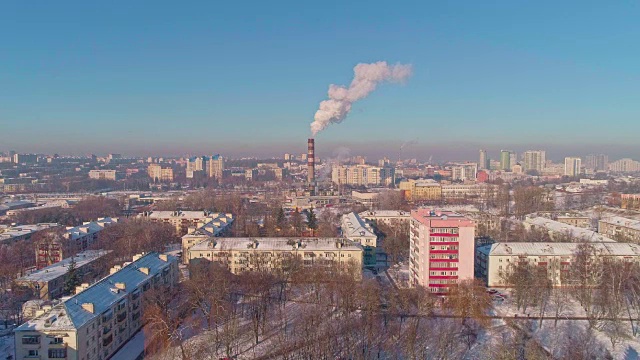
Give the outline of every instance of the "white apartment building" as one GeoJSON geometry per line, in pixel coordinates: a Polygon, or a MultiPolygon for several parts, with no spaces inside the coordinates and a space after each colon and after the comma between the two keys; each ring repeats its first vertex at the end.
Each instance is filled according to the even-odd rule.
{"type": "Polygon", "coordinates": [[[365,211],[360,213],[359,216],[364,219],[378,223],[384,223],[388,225],[400,225],[409,226],[411,218],[411,214],[409,211],[395,210],[376,210],[374,211],[365,211]]]}
{"type": "Polygon", "coordinates": [[[151,221],[168,223],[175,227],[176,231],[179,235],[187,234],[190,227],[200,227],[212,221],[220,220],[221,221],[227,221],[224,219],[232,219],[234,215],[227,213],[219,213],[204,211],[183,211],[178,210],[174,211],[156,211],[144,212],[138,215],[138,217],[147,219],[151,221]]]}
{"type": "Polygon", "coordinates": [[[225,166],[224,160],[222,156],[218,154],[212,156],[209,160],[208,167],[208,176],[214,178],[218,179],[222,179],[225,166]]]}
{"type": "Polygon", "coordinates": [[[387,186],[395,183],[395,169],[392,167],[380,167],[368,165],[342,165],[332,167],[332,180],[335,184],[342,185],[365,186],[387,186]]]}
{"type": "Polygon", "coordinates": [[[621,238],[632,241],[636,243],[640,243],[640,221],[638,220],[630,219],[618,216],[610,216],[599,220],[598,225],[599,232],[604,235],[614,238],[621,238]]]}
{"type": "Polygon", "coordinates": [[[116,170],[90,170],[89,173],[89,177],[90,179],[103,180],[113,180],[113,181],[117,180],[117,175],[116,170]]]}
{"type": "Polygon", "coordinates": [[[555,239],[565,237],[571,238],[576,242],[616,242],[612,238],[608,237],[604,234],[592,231],[582,226],[575,226],[571,224],[575,222],[576,225],[583,225],[585,221],[585,218],[565,217],[559,217],[561,221],[557,221],[543,217],[530,217],[523,220],[523,225],[527,230],[534,229],[543,230],[547,231],[551,239],[555,239]]]}
{"type": "Polygon", "coordinates": [[[199,227],[189,227],[188,232],[182,238],[183,263],[188,264],[188,257],[186,256],[189,249],[194,245],[210,238],[228,236],[231,231],[231,227],[234,219],[231,214],[217,213],[218,217],[199,227]]]}
{"type": "Polygon", "coordinates": [[[355,212],[351,212],[342,216],[341,226],[342,236],[350,240],[358,243],[362,245],[364,250],[363,257],[363,266],[376,266],[377,262],[376,248],[378,238],[370,224],[365,221],[355,212]]]}
{"type": "Polygon", "coordinates": [[[188,251],[187,258],[191,261],[202,259],[219,263],[227,267],[232,273],[237,274],[247,271],[280,271],[284,268],[290,266],[292,261],[299,261],[301,266],[336,266],[340,268],[352,268],[361,270],[363,263],[363,246],[353,241],[340,238],[210,238],[191,247],[188,251]]]}
{"type": "Polygon", "coordinates": [[[87,250],[77,254],[72,258],[67,258],[54,264],[28,274],[16,280],[16,284],[29,288],[42,300],[49,300],[57,298],[63,295],[64,284],[71,262],[75,261],[75,268],[81,276],[90,272],[92,263],[111,252],[111,250],[87,250]]]}
{"type": "Polygon", "coordinates": [[[452,178],[454,181],[459,180],[470,180],[475,181],[477,176],[478,167],[478,163],[467,163],[463,164],[456,164],[451,167],[452,174],[452,178]]]}
{"type": "Polygon", "coordinates": [[[176,285],[179,276],[177,260],[172,256],[150,253],[145,255],[138,255],[133,258],[133,262],[127,263],[122,267],[112,269],[112,273],[93,285],[84,284],[75,295],[55,306],[49,311],[23,324],[15,329],[15,339],[16,359],[42,359],[93,360],[108,359],[142,328],[142,295],[151,287],[176,285]]]}
{"type": "Polygon", "coordinates": [[[609,164],[609,170],[613,172],[621,173],[625,173],[640,172],[640,162],[633,160],[629,158],[624,158],[613,162],[609,164]]]}
{"type": "Polygon", "coordinates": [[[83,225],[72,227],[67,227],[67,231],[62,235],[68,240],[76,245],[78,249],[86,249],[91,244],[97,240],[98,234],[101,231],[106,227],[118,222],[118,218],[104,217],[106,218],[100,218],[94,222],[84,222],[83,225]]]}
{"type": "Polygon", "coordinates": [[[564,174],[566,176],[575,177],[581,174],[581,158],[577,157],[565,157],[564,174]]]}
{"type": "Polygon", "coordinates": [[[546,152],[543,150],[530,150],[523,153],[524,158],[524,170],[529,171],[534,170],[541,174],[545,167],[546,163],[546,152]]]}
{"type": "MultiPolygon", "coordinates": [[[[507,270],[510,264],[525,262],[541,270],[545,270],[550,280],[557,286],[564,282],[569,271],[571,262],[574,261],[580,243],[549,243],[527,242],[506,242],[480,246],[476,252],[476,276],[484,280],[489,287],[505,287],[500,275],[507,270]]],[[[594,255],[610,258],[614,258],[624,261],[640,261],[640,246],[634,244],[610,242],[606,243],[590,243],[594,250],[594,255]]]]}

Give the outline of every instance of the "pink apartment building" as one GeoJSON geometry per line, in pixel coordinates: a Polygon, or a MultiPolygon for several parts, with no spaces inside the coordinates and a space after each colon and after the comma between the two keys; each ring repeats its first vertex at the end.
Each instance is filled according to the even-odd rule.
{"type": "Polygon", "coordinates": [[[475,225],[473,221],[459,214],[450,211],[426,209],[419,209],[411,212],[410,243],[410,282],[412,286],[420,285],[426,288],[431,292],[437,294],[443,294],[447,292],[449,287],[454,286],[459,280],[474,279],[474,247],[475,225]]]}

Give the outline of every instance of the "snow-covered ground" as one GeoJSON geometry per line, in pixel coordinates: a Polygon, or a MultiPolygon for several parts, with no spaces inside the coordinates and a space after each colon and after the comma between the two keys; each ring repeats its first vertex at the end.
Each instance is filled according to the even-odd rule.
{"type": "Polygon", "coordinates": [[[14,336],[12,335],[6,335],[8,336],[4,336],[0,337],[0,359],[3,360],[7,359],[10,355],[12,359],[15,359],[15,347],[14,336]]]}
{"type": "MultiPolygon", "coordinates": [[[[525,321],[532,331],[537,342],[553,354],[568,340],[563,335],[578,329],[585,330],[589,328],[589,321],[583,320],[565,319],[575,317],[586,317],[586,312],[577,300],[570,298],[559,313],[557,325],[555,319],[535,320],[524,320],[530,317],[537,317],[541,315],[539,307],[528,307],[526,313],[518,309],[509,291],[500,290],[502,293],[506,293],[507,297],[502,303],[495,303],[495,314],[497,315],[522,318],[523,325],[525,321]]],[[[593,334],[596,340],[611,353],[614,359],[637,359],[640,352],[640,338],[633,336],[630,321],[622,321],[625,337],[613,346],[609,336],[604,331],[593,328],[593,334]]],[[[550,301],[544,312],[543,317],[555,317],[556,311],[555,305],[550,301]]]]}

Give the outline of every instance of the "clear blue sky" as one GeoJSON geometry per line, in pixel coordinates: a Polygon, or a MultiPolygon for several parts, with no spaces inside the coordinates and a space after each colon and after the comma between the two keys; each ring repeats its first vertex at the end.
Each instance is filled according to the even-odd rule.
{"type": "Polygon", "coordinates": [[[413,64],[415,73],[406,85],[386,85],[358,104],[344,123],[332,126],[318,136],[318,145],[347,146],[366,151],[367,147],[397,149],[399,143],[418,137],[421,145],[465,149],[569,146],[567,152],[586,153],[585,143],[605,150],[621,146],[635,156],[640,123],[640,4],[636,2],[539,1],[511,2],[378,2],[224,1],[180,2],[150,1],[3,1],[0,10],[0,150],[55,151],[62,153],[114,152],[167,154],[259,151],[304,150],[311,120],[330,83],[349,84],[354,64],[381,60],[413,64]]]}

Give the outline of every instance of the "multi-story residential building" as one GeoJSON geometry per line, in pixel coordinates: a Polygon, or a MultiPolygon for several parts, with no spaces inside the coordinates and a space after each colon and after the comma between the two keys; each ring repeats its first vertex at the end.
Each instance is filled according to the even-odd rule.
{"type": "Polygon", "coordinates": [[[174,179],[173,169],[170,167],[163,167],[158,164],[150,164],[147,169],[148,174],[150,178],[154,181],[163,182],[172,182],[174,179]]]}
{"type": "Polygon", "coordinates": [[[507,150],[501,150],[500,159],[500,169],[504,171],[510,171],[511,169],[511,151],[507,150]]]}
{"type": "Polygon", "coordinates": [[[640,162],[633,160],[629,158],[624,158],[613,162],[609,164],[609,170],[613,172],[622,173],[631,173],[640,171],[640,162]]]}
{"type": "Polygon", "coordinates": [[[223,157],[218,154],[212,156],[209,160],[208,169],[208,176],[214,178],[218,179],[222,179],[225,166],[223,157]]]}
{"type": "Polygon", "coordinates": [[[374,267],[377,263],[377,256],[376,251],[378,238],[370,224],[366,223],[355,211],[342,216],[341,227],[342,236],[350,240],[361,244],[363,248],[363,265],[366,267],[374,267]]]}
{"type": "Polygon", "coordinates": [[[193,178],[199,174],[203,174],[208,173],[208,168],[209,158],[205,156],[200,156],[196,157],[192,157],[187,160],[186,171],[186,178],[193,178]]]}
{"type": "Polygon", "coordinates": [[[545,167],[546,163],[546,152],[543,150],[531,150],[524,152],[524,171],[535,171],[539,174],[541,174],[545,167]]]}
{"type": "Polygon", "coordinates": [[[640,210],[640,194],[621,194],[621,208],[624,209],[640,210]]]}
{"type": "Polygon", "coordinates": [[[584,220],[577,219],[573,220],[569,217],[563,217],[562,223],[559,218],[558,221],[539,216],[537,217],[529,217],[524,220],[523,223],[524,228],[528,230],[534,229],[547,231],[550,238],[556,241],[560,240],[571,239],[576,242],[616,242],[613,239],[600,232],[600,233],[590,230],[584,227],[575,226],[571,223],[583,224],[584,220]]]}
{"type": "Polygon", "coordinates": [[[404,198],[408,201],[420,202],[421,201],[429,201],[438,202],[442,200],[442,186],[437,182],[431,179],[426,179],[416,180],[411,179],[401,182],[399,185],[400,190],[404,193],[404,198]]]}
{"type": "Polygon", "coordinates": [[[189,248],[187,256],[189,260],[203,259],[219,263],[227,267],[232,273],[237,274],[247,271],[280,271],[284,268],[291,267],[293,261],[298,261],[301,266],[322,266],[343,268],[357,271],[360,277],[363,264],[363,247],[358,243],[342,238],[211,238],[189,248]]]}
{"type": "Polygon", "coordinates": [[[142,317],[142,294],[153,287],[170,286],[177,284],[179,274],[177,261],[173,256],[150,253],[145,255],[138,255],[133,258],[133,262],[113,269],[111,275],[90,286],[85,284],[77,289],[77,293],[54,307],[49,311],[29,321],[15,329],[15,339],[16,359],[50,359],[91,360],[108,359],[134,335],[140,330],[143,324],[142,317]]]}
{"type": "Polygon", "coordinates": [[[585,163],[585,168],[590,169],[594,171],[607,171],[609,163],[607,155],[601,154],[595,155],[591,154],[586,156],[585,163]]]}
{"type": "Polygon", "coordinates": [[[488,199],[496,189],[495,185],[480,183],[482,184],[446,184],[441,186],[442,190],[442,200],[449,203],[453,203],[465,200],[474,200],[482,202],[488,199]]]}
{"type": "Polygon", "coordinates": [[[410,240],[410,285],[415,286],[421,286],[428,288],[430,292],[437,294],[446,294],[449,288],[462,280],[473,279],[474,273],[474,247],[475,225],[473,221],[455,212],[425,209],[419,209],[411,212],[410,240]]]}
{"type": "MultiPolygon", "coordinates": [[[[555,287],[567,283],[567,276],[569,272],[571,263],[575,260],[577,253],[587,251],[580,248],[585,246],[580,243],[568,243],[554,242],[550,243],[530,242],[506,242],[486,245],[478,247],[475,261],[476,267],[475,272],[477,277],[484,280],[489,287],[505,287],[502,275],[508,270],[510,265],[524,263],[535,267],[539,274],[545,274],[555,287]]],[[[621,261],[640,261],[640,248],[637,244],[609,242],[607,243],[589,243],[591,255],[604,259],[617,259],[621,261]]]]}
{"type": "Polygon", "coordinates": [[[139,215],[140,218],[145,218],[151,221],[168,223],[175,227],[176,233],[181,236],[188,233],[189,228],[192,227],[198,228],[212,221],[216,221],[218,219],[226,218],[230,219],[234,217],[228,213],[227,214],[204,211],[178,211],[156,211],[144,212],[139,215]]]}
{"type": "Polygon", "coordinates": [[[395,169],[392,167],[380,167],[368,165],[342,165],[332,167],[332,180],[335,184],[342,185],[365,186],[387,186],[395,183],[395,169]]]}
{"type": "Polygon", "coordinates": [[[13,163],[18,164],[36,164],[39,157],[35,154],[14,154],[13,157],[13,163]]]}
{"type": "Polygon", "coordinates": [[[556,217],[556,221],[562,223],[580,228],[587,228],[591,227],[591,218],[587,216],[571,215],[561,215],[556,217]]]}
{"type": "Polygon", "coordinates": [[[478,169],[485,170],[491,169],[490,168],[490,160],[487,154],[486,150],[481,149],[479,152],[479,158],[478,169]]]}
{"type": "Polygon", "coordinates": [[[456,164],[451,167],[452,173],[452,178],[455,182],[455,180],[475,180],[477,175],[478,165],[475,163],[468,163],[464,164],[456,164]]]}
{"type": "Polygon", "coordinates": [[[114,181],[118,179],[116,170],[90,170],[88,175],[90,179],[103,180],[110,180],[114,181]]]}
{"type": "Polygon", "coordinates": [[[75,261],[75,270],[81,278],[90,272],[94,262],[112,251],[100,250],[87,250],[76,254],[76,256],[64,259],[54,264],[33,272],[16,280],[16,284],[29,288],[42,300],[51,300],[63,296],[64,285],[70,264],[75,261]]]}
{"type": "Polygon", "coordinates": [[[598,225],[599,233],[607,236],[613,239],[619,240],[630,241],[637,243],[640,243],[640,221],[617,216],[610,216],[599,220],[598,225]]]}
{"type": "Polygon", "coordinates": [[[411,214],[409,211],[395,210],[376,210],[374,211],[365,211],[360,213],[359,216],[363,219],[371,221],[377,224],[385,224],[391,226],[409,226],[411,218],[411,214]]]}
{"type": "Polygon", "coordinates": [[[581,173],[581,158],[577,157],[565,157],[564,175],[566,176],[575,177],[579,176],[581,173]]]}
{"type": "Polygon", "coordinates": [[[67,231],[62,235],[66,239],[74,246],[78,249],[86,249],[91,244],[97,240],[98,235],[104,228],[117,223],[119,218],[104,217],[106,218],[100,218],[96,221],[92,222],[84,222],[83,225],[72,227],[67,227],[67,231]]]}
{"type": "Polygon", "coordinates": [[[183,263],[188,264],[188,257],[186,256],[189,249],[196,244],[213,237],[221,237],[230,235],[231,231],[231,227],[234,220],[231,214],[217,213],[218,217],[199,227],[189,227],[187,233],[182,238],[183,263]]]}
{"type": "Polygon", "coordinates": [[[56,223],[39,223],[41,224],[29,225],[20,225],[5,227],[0,226],[0,242],[13,242],[21,240],[29,240],[35,233],[46,230],[56,228],[61,226],[56,223]]]}

